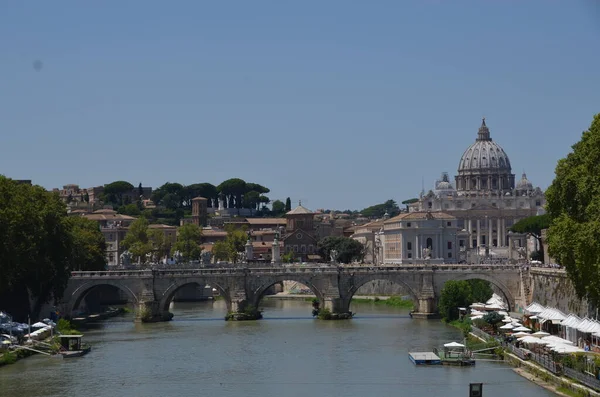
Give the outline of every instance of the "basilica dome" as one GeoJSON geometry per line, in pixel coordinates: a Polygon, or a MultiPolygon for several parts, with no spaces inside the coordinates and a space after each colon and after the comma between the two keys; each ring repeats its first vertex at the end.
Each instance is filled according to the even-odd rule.
{"type": "Polygon", "coordinates": [[[459,163],[458,172],[465,171],[469,172],[478,171],[492,172],[497,171],[511,173],[511,167],[509,159],[506,153],[502,147],[491,139],[489,130],[483,119],[476,141],[466,149],[461,158],[459,163]]]}
{"type": "Polygon", "coordinates": [[[516,185],[516,189],[519,190],[525,191],[529,191],[533,190],[533,185],[527,178],[526,174],[524,173],[523,172],[521,180],[518,181],[516,185]]]}
{"type": "Polygon", "coordinates": [[[476,141],[467,148],[460,159],[456,179],[457,191],[508,191],[514,188],[514,174],[511,174],[511,165],[508,156],[502,147],[491,139],[490,133],[484,118],[478,132],[476,141]]]}

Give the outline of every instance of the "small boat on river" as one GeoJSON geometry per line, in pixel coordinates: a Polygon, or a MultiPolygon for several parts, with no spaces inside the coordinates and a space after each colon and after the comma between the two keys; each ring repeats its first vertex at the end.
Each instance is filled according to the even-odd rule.
{"type": "Polygon", "coordinates": [[[82,339],[83,335],[60,335],[59,338],[61,347],[58,353],[60,355],[64,358],[80,357],[90,352],[91,350],[91,346],[82,343],[82,339]]]}

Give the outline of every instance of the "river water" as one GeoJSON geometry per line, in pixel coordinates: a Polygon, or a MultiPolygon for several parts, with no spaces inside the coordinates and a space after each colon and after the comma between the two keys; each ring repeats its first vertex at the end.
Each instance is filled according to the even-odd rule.
{"type": "Polygon", "coordinates": [[[309,397],[342,396],[346,397],[411,396],[467,397],[469,382],[484,382],[484,397],[549,396],[553,394],[517,375],[510,367],[500,363],[479,361],[475,367],[416,367],[409,360],[408,351],[428,351],[449,341],[461,341],[460,332],[437,321],[412,320],[407,311],[367,304],[352,305],[357,316],[349,321],[320,321],[312,319],[310,302],[299,301],[263,300],[264,319],[254,322],[224,322],[225,302],[173,303],[174,320],[166,323],[152,324],[133,324],[131,315],[113,318],[85,332],[85,340],[93,345],[92,352],[85,357],[66,360],[41,356],[31,357],[0,369],[0,397],[58,396],[108,396],[113,397],[188,396],[309,397]]]}

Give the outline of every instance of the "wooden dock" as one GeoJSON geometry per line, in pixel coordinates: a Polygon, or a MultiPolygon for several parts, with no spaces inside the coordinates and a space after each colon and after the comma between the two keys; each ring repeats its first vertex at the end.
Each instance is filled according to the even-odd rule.
{"type": "Polygon", "coordinates": [[[439,356],[432,352],[409,352],[409,357],[412,362],[416,365],[441,365],[442,361],[439,356]]]}

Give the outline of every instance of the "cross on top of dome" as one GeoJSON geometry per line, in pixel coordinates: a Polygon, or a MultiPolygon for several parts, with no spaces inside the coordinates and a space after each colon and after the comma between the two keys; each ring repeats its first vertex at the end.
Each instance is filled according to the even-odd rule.
{"type": "Polygon", "coordinates": [[[483,117],[481,126],[479,128],[477,140],[480,141],[491,141],[490,132],[485,122],[485,117],[483,117]]]}

